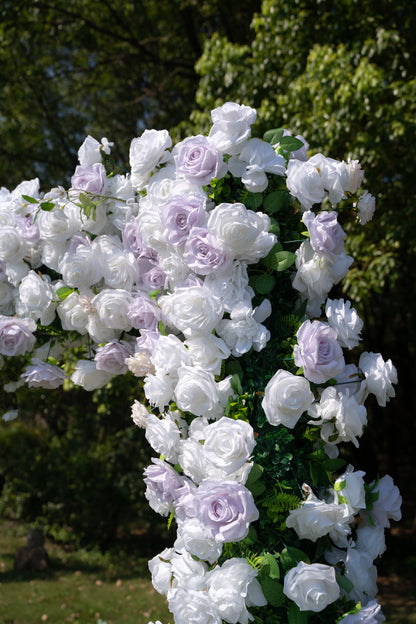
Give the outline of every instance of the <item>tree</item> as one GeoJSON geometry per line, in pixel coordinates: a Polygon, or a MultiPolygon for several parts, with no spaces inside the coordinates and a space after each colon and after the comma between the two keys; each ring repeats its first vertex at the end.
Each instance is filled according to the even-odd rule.
{"type": "Polygon", "coordinates": [[[1,183],[11,189],[23,179],[38,175],[47,185],[60,182],[71,174],[76,163],[76,148],[88,133],[100,138],[104,135],[116,141],[116,158],[125,159],[128,152],[128,141],[146,127],[158,128],[174,126],[187,116],[192,107],[198,79],[193,66],[201,53],[204,40],[217,32],[235,42],[247,40],[252,13],[260,6],[259,0],[250,0],[243,5],[236,0],[227,3],[227,8],[217,0],[164,0],[139,2],[100,0],[5,0],[0,11],[0,81],[2,86],[0,98],[0,131],[2,138],[0,150],[1,183]]]}
{"type": "Polygon", "coordinates": [[[205,130],[209,126],[206,112],[228,100],[255,106],[262,121],[256,132],[280,126],[305,136],[314,152],[321,151],[329,156],[360,159],[370,188],[377,199],[377,220],[363,229],[359,227],[349,228],[348,243],[355,262],[349,274],[345,289],[364,318],[369,344],[377,344],[399,367],[400,397],[383,416],[378,416],[373,436],[364,450],[368,456],[383,447],[389,472],[397,473],[399,460],[404,475],[412,463],[399,458],[415,426],[412,414],[413,395],[407,391],[415,382],[413,356],[416,346],[415,315],[416,308],[415,275],[416,248],[413,234],[416,224],[415,128],[416,98],[416,7],[411,3],[382,0],[338,0],[297,0],[289,4],[278,0],[263,0],[261,11],[252,21],[253,38],[250,44],[235,43],[217,32],[205,45],[203,54],[196,67],[201,77],[196,97],[197,107],[192,114],[195,130],[205,130]]]}

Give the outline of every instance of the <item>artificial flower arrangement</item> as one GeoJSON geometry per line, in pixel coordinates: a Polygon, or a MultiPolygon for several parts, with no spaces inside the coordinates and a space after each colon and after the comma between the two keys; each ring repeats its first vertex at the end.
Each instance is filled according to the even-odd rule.
{"type": "Polygon", "coordinates": [[[111,142],[88,137],[78,150],[79,160],[68,190],[58,186],[41,195],[37,178],[0,193],[0,354],[5,357],[25,356],[21,377],[7,385],[9,391],[26,382],[30,387],[57,388],[66,378],[88,390],[98,389],[117,375],[134,374],[143,387],[147,405],[135,401],[131,414],[157,455],[145,470],[146,496],[152,508],[177,526],[176,541],[148,563],[155,589],[165,595],[176,623],[229,624],[256,622],[302,624],[310,623],[379,624],[385,620],[378,602],[375,561],[385,550],[384,530],[400,517],[401,496],[389,475],[367,484],[363,472],[347,464],[339,450],[346,442],[357,446],[367,423],[365,401],[371,393],[382,406],[395,394],[396,369],[379,354],[365,352],[354,358],[363,325],[349,301],[327,298],[332,287],[345,277],[353,259],[346,254],[339,215],[356,215],[362,226],[373,217],[375,199],[362,188],[363,172],[358,161],[337,161],[318,153],[308,158],[306,140],[282,129],[270,130],[262,139],[250,137],[257,111],[241,104],[227,103],[211,112],[213,124],[208,135],[190,136],[173,147],[168,131],[147,130],[130,144],[130,174],[114,174],[111,162],[111,142]],[[74,364],[68,354],[73,346],[85,355],[74,364]]]}

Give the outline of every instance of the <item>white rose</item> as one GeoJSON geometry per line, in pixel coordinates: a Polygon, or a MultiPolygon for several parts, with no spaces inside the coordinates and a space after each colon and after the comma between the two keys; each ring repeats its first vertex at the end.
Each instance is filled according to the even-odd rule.
{"type": "Polygon", "coordinates": [[[197,440],[189,438],[179,442],[179,455],[178,462],[186,475],[190,477],[194,482],[198,484],[207,477],[207,462],[203,452],[203,447],[197,440]]]}
{"type": "Polygon", "coordinates": [[[397,383],[397,371],[390,359],[386,362],[380,354],[365,352],[360,355],[359,367],[365,375],[366,381],[366,392],[367,396],[371,393],[376,396],[378,404],[384,407],[391,397],[395,397],[395,391],[392,385],[397,383]]]}
{"type": "Polygon", "coordinates": [[[161,335],[155,348],[150,358],[155,368],[157,374],[163,374],[170,375],[172,380],[177,379],[177,370],[183,365],[191,365],[191,358],[184,344],[180,339],[170,333],[168,336],[161,335]]]}
{"type": "Polygon", "coordinates": [[[370,513],[371,517],[377,526],[385,528],[385,527],[390,528],[390,520],[399,521],[401,518],[401,509],[402,499],[398,487],[394,485],[393,479],[390,475],[386,475],[378,481],[377,486],[374,481],[370,486],[373,491],[378,492],[378,499],[374,502],[370,513]]]}
{"type": "Polygon", "coordinates": [[[80,230],[82,224],[79,215],[79,208],[73,207],[76,209],[64,211],[64,210],[60,208],[53,209],[52,211],[40,211],[36,222],[38,226],[41,238],[57,242],[64,242],[70,238],[80,230]]]}
{"type": "Polygon", "coordinates": [[[296,567],[293,568],[285,575],[283,592],[289,599],[294,601],[301,611],[309,611],[320,612],[340,597],[340,588],[336,580],[335,569],[328,565],[316,563],[309,565],[303,562],[299,562],[296,567]]]}
{"type": "Polygon", "coordinates": [[[131,416],[134,423],[137,427],[145,429],[146,427],[146,420],[149,413],[147,409],[143,404],[136,400],[135,400],[132,406],[131,411],[131,416]]]}
{"type": "Polygon", "coordinates": [[[294,529],[298,536],[302,539],[308,539],[315,542],[335,529],[337,524],[343,521],[344,517],[344,509],[342,505],[334,504],[329,504],[317,498],[313,493],[310,487],[304,484],[303,489],[308,492],[308,497],[298,508],[290,511],[286,523],[286,527],[294,529]]]}
{"type": "Polygon", "coordinates": [[[101,163],[102,160],[100,150],[101,144],[94,138],[89,134],[84,140],[80,147],[78,151],[78,158],[79,162],[82,167],[87,167],[95,163],[101,163]]]}
{"type": "Polygon", "coordinates": [[[171,147],[172,141],[167,130],[159,130],[145,130],[141,136],[132,140],[129,153],[129,158],[131,169],[131,179],[133,187],[141,191],[148,181],[153,170],[160,164],[167,161],[170,155],[166,150],[171,147]]]}
{"type": "Polygon", "coordinates": [[[266,256],[276,242],[277,238],[274,234],[269,233],[270,219],[266,214],[249,210],[241,203],[221,203],[209,215],[207,227],[216,237],[222,249],[235,259],[253,263],[266,256]]]}
{"type": "Polygon", "coordinates": [[[266,173],[271,173],[275,175],[284,175],[286,167],[284,158],[280,155],[276,153],[272,146],[258,138],[254,138],[247,141],[240,153],[239,157],[235,156],[231,157],[228,163],[229,169],[234,176],[239,177],[247,189],[252,192],[262,192],[268,187],[268,179],[266,173]]]}
{"type": "Polygon", "coordinates": [[[251,133],[251,126],[257,118],[256,110],[250,107],[231,102],[226,102],[225,104],[211,111],[211,117],[213,124],[209,133],[209,137],[220,153],[237,154],[245,144],[251,133]]]}
{"type": "Polygon", "coordinates": [[[221,371],[222,362],[230,356],[231,352],[223,340],[211,334],[203,337],[196,337],[187,339],[184,343],[187,348],[193,365],[200,366],[206,370],[211,372],[215,375],[220,375],[221,371]]]}
{"type": "Polygon", "coordinates": [[[322,202],[325,196],[325,193],[321,177],[315,165],[309,161],[302,161],[295,159],[291,159],[288,164],[286,173],[287,177],[287,187],[289,191],[300,203],[304,210],[310,210],[314,204],[322,202]]]}
{"type": "Polygon", "coordinates": [[[340,622],[342,624],[382,624],[385,620],[385,618],[381,611],[381,607],[379,603],[374,599],[369,602],[357,612],[353,614],[344,615],[340,622]]]}
{"type": "Polygon", "coordinates": [[[175,465],[178,460],[178,454],[180,435],[179,428],[169,413],[161,419],[150,413],[146,415],[144,415],[146,422],[146,429],[145,436],[150,445],[157,453],[165,455],[167,461],[175,465]]]}
{"type": "Polygon", "coordinates": [[[185,589],[205,591],[206,583],[205,576],[208,569],[207,564],[202,561],[197,561],[186,551],[184,551],[179,553],[175,552],[171,560],[173,579],[173,587],[181,587],[185,589]]]}
{"type": "Polygon", "coordinates": [[[211,424],[205,429],[205,440],[203,448],[204,454],[207,459],[212,465],[225,473],[225,475],[230,475],[241,468],[249,459],[256,443],[254,437],[254,432],[250,424],[241,420],[233,420],[227,417],[223,417],[217,421],[211,424]]]}
{"type": "Polygon", "coordinates": [[[76,385],[82,386],[85,390],[90,391],[103,387],[109,382],[112,377],[113,376],[105,371],[97,370],[95,361],[85,360],[79,360],[76,365],[75,370],[71,376],[71,381],[76,385]]]}
{"type": "Polygon", "coordinates": [[[171,566],[171,560],[174,553],[174,548],[165,548],[161,553],[149,560],[148,567],[151,574],[153,587],[161,594],[166,596],[167,592],[171,587],[172,575],[171,566]]]}
{"type": "MultiPolygon", "coordinates": [[[[224,319],[219,322],[216,327],[216,331],[225,342],[234,356],[238,357],[246,353],[253,347],[255,351],[261,351],[266,345],[270,337],[270,331],[263,325],[257,321],[256,314],[259,308],[252,309],[251,305],[242,304],[237,304],[232,310],[229,319],[224,319]]],[[[263,303],[267,302],[270,305],[267,299],[263,303]]]]}
{"type": "Polygon", "coordinates": [[[58,266],[60,261],[62,257],[66,251],[66,241],[56,241],[52,239],[50,240],[43,240],[41,243],[41,255],[42,263],[46,266],[58,272],[59,270],[58,266]]]}
{"type": "Polygon", "coordinates": [[[193,624],[222,624],[222,619],[216,607],[211,599],[206,592],[193,590],[186,590],[182,588],[176,588],[169,591],[168,595],[169,609],[172,613],[176,624],[189,624],[190,621],[193,624]]]}
{"type": "Polygon", "coordinates": [[[178,371],[178,382],[175,388],[174,395],[176,403],[181,410],[190,412],[198,416],[205,416],[210,419],[214,419],[221,415],[223,407],[219,391],[219,384],[216,383],[213,374],[199,367],[182,366],[178,371]]]}
{"type": "Polygon", "coordinates": [[[356,206],[358,210],[358,214],[359,222],[363,225],[367,224],[368,222],[372,220],[375,210],[375,198],[367,191],[365,191],[359,200],[356,206]]]}
{"type": "Polygon", "coordinates": [[[358,345],[360,340],[360,336],[363,326],[363,322],[358,315],[355,309],[351,307],[351,302],[342,299],[336,300],[327,299],[325,311],[330,326],[337,331],[338,336],[338,340],[342,347],[351,349],[358,345]]]}
{"type": "Polygon", "coordinates": [[[255,292],[248,286],[249,281],[247,271],[247,265],[243,262],[235,261],[227,272],[219,274],[213,273],[205,277],[204,283],[204,287],[210,290],[215,296],[220,297],[223,302],[225,311],[230,313],[238,301],[251,307],[251,302],[255,292]]]}
{"type": "Polygon", "coordinates": [[[345,190],[353,194],[355,194],[361,185],[363,179],[364,173],[358,160],[354,160],[348,159],[346,166],[348,178],[348,182],[344,186],[344,190],[345,190]]]}
{"type": "Polygon", "coordinates": [[[16,309],[19,316],[28,316],[36,320],[40,320],[41,325],[49,325],[53,320],[55,316],[56,304],[54,300],[55,294],[55,290],[48,275],[40,276],[36,271],[31,271],[23,278],[19,287],[19,299],[16,304],[16,309]]]}
{"type": "Polygon", "coordinates": [[[100,256],[97,251],[97,247],[92,247],[88,245],[79,245],[74,253],[65,253],[59,263],[58,268],[62,276],[64,281],[68,286],[81,289],[90,287],[100,281],[103,275],[103,269],[100,256]]]}
{"type": "Polygon", "coordinates": [[[175,382],[169,375],[163,374],[158,375],[154,374],[148,374],[144,382],[144,389],[145,395],[150,404],[157,406],[160,411],[166,406],[167,406],[172,399],[174,391],[175,382]]]}
{"type": "Polygon", "coordinates": [[[103,275],[105,283],[108,287],[116,289],[132,290],[134,284],[138,283],[139,277],[139,271],[136,259],[132,253],[114,250],[113,253],[106,254],[103,259],[103,275]]]}
{"type": "Polygon", "coordinates": [[[308,413],[312,418],[321,419],[313,424],[321,424],[321,438],[327,442],[352,442],[358,448],[359,444],[357,438],[362,435],[364,426],[367,424],[367,417],[366,408],[358,403],[355,395],[350,396],[349,391],[338,393],[336,387],[327,387],[322,393],[321,398],[319,403],[313,405],[309,408],[308,413]],[[328,439],[337,434],[336,440],[328,439]]]}
{"type": "Polygon", "coordinates": [[[20,233],[19,230],[12,226],[2,226],[0,229],[0,260],[3,261],[12,262],[20,260],[25,256],[27,249],[25,242],[20,233]]]}
{"type": "Polygon", "coordinates": [[[89,312],[86,328],[89,335],[94,342],[98,344],[112,340],[118,338],[120,334],[120,330],[114,329],[110,327],[106,324],[105,320],[100,319],[97,313],[94,311],[90,313],[89,312]]]}
{"type": "Polygon", "coordinates": [[[207,585],[208,593],[215,604],[222,618],[227,622],[246,624],[253,618],[248,611],[246,606],[265,606],[267,602],[264,596],[259,583],[256,578],[257,572],[244,558],[231,558],[226,561],[220,566],[216,566],[207,576],[207,585]]]}
{"type": "Polygon", "coordinates": [[[143,377],[147,375],[155,373],[155,368],[148,354],[144,352],[136,352],[133,356],[127,358],[125,362],[128,368],[135,376],[139,377],[143,377]]]}
{"type": "Polygon", "coordinates": [[[347,596],[357,602],[367,603],[367,601],[375,598],[378,591],[376,582],[377,580],[377,570],[373,563],[373,559],[366,551],[362,551],[354,547],[348,547],[345,562],[345,576],[354,586],[347,596]]]}
{"type": "Polygon", "coordinates": [[[178,550],[185,549],[187,552],[203,561],[207,561],[212,565],[218,560],[222,552],[222,544],[216,541],[208,536],[203,526],[197,518],[187,518],[178,525],[178,536],[174,546],[178,550]]]}
{"type": "Polygon", "coordinates": [[[374,560],[385,552],[386,548],[384,528],[367,524],[365,522],[360,524],[357,530],[357,536],[356,545],[359,550],[367,552],[371,557],[374,560]]]}
{"type": "Polygon", "coordinates": [[[13,298],[14,292],[13,287],[6,281],[0,281],[0,314],[9,315],[13,315],[15,310],[13,298]]]}
{"type": "Polygon", "coordinates": [[[344,473],[337,478],[334,484],[334,489],[339,501],[347,504],[352,514],[354,514],[366,507],[364,483],[364,478],[365,472],[361,471],[354,471],[352,466],[350,465],[344,473]]]}
{"type": "Polygon", "coordinates": [[[270,424],[275,425],[282,424],[291,429],[295,426],[302,414],[309,409],[314,400],[314,396],[311,391],[309,381],[303,377],[295,375],[287,371],[279,369],[266,385],[265,391],[265,395],[262,402],[263,409],[270,424]]]}
{"type": "Polygon", "coordinates": [[[334,277],[329,259],[318,254],[313,251],[310,241],[306,239],[296,251],[296,264],[297,272],[292,283],[293,288],[299,291],[304,299],[308,299],[307,312],[310,317],[320,317],[320,307],[325,300],[328,293],[334,284],[334,277]]]}
{"type": "Polygon", "coordinates": [[[87,333],[86,325],[87,325],[89,314],[88,310],[82,305],[80,296],[77,292],[73,292],[57,306],[57,312],[59,317],[60,317],[62,328],[68,331],[76,331],[82,335],[87,333]]]}
{"type": "Polygon", "coordinates": [[[92,303],[97,312],[99,318],[108,328],[129,331],[132,327],[127,315],[129,305],[133,302],[133,297],[129,291],[121,289],[103,289],[100,293],[93,298],[92,303]]]}
{"type": "Polygon", "coordinates": [[[176,328],[183,333],[187,338],[199,335],[209,335],[215,327],[222,316],[223,312],[223,306],[221,300],[213,295],[201,286],[194,286],[189,288],[184,287],[176,289],[173,294],[170,294],[160,297],[159,304],[167,324],[176,328]]]}

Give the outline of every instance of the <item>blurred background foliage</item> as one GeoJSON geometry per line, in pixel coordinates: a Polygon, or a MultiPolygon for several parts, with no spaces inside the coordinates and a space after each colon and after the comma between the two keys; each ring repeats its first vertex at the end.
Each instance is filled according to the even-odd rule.
{"type": "MultiPolygon", "coordinates": [[[[347,222],[349,252],[355,259],[343,290],[335,294],[350,297],[366,323],[362,349],[379,351],[396,364],[399,372],[398,396],[385,410],[370,405],[370,425],[353,460],[371,479],[386,472],[391,473],[407,500],[416,500],[412,467],[416,426],[413,414],[415,408],[416,290],[415,198],[416,194],[416,4],[399,0],[245,0],[143,0],[139,2],[100,0],[4,0],[0,9],[0,184],[12,189],[22,180],[39,176],[44,189],[58,183],[67,185],[76,163],[76,152],[86,134],[115,141],[114,160],[126,165],[130,140],[145,128],[171,128],[174,139],[209,130],[209,110],[230,100],[258,108],[258,120],[253,133],[280,126],[305,136],[313,150],[335,158],[359,158],[365,171],[365,186],[377,199],[376,218],[365,228],[347,222]]],[[[58,536],[59,531],[106,544],[132,525],[144,529],[158,522],[144,502],[141,472],[151,456],[143,435],[130,424],[130,404],[138,395],[136,379],[118,377],[108,388],[89,394],[79,390],[44,392],[20,389],[13,395],[2,392],[0,409],[20,408],[19,421],[0,424],[0,512],[27,520],[36,518],[58,536]]]]}

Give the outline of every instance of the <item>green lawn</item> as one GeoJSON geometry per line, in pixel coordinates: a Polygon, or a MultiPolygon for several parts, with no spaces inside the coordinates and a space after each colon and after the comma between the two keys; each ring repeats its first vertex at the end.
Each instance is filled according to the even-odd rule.
{"type": "MultiPolygon", "coordinates": [[[[13,567],[15,554],[21,546],[25,546],[28,526],[0,521],[0,624],[62,624],[67,623],[78,624],[118,624],[145,624],[159,620],[165,624],[172,621],[164,599],[152,588],[147,567],[147,558],[138,556],[134,551],[127,552],[123,551],[103,554],[98,551],[72,550],[47,541],[46,546],[50,559],[50,567],[44,572],[16,572],[13,567]]],[[[394,529],[389,540],[389,546],[380,566],[379,596],[386,619],[386,624],[416,624],[416,559],[414,531],[394,529]]]]}
{"type": "Polygon", "coordinates": [[[166,623],[171,620],[165,601],[152,587],[147,569],[147,559],[124,554],[118,556],[84,551],[68,552],[63,548],[47,542],[46,547],[51,560],[49,569],[43,572],[16,572],[13,568],[14,558],[18,549],[26,544],[25,536],[27,527],[19,527],[9,523],[2,523],[0,538],[0,624],[36,624],[44,622],[51,624],[75,623],[84,624],[95,624],[100,620],[109,624],[144,624],[158,619],[166,623]]]}

